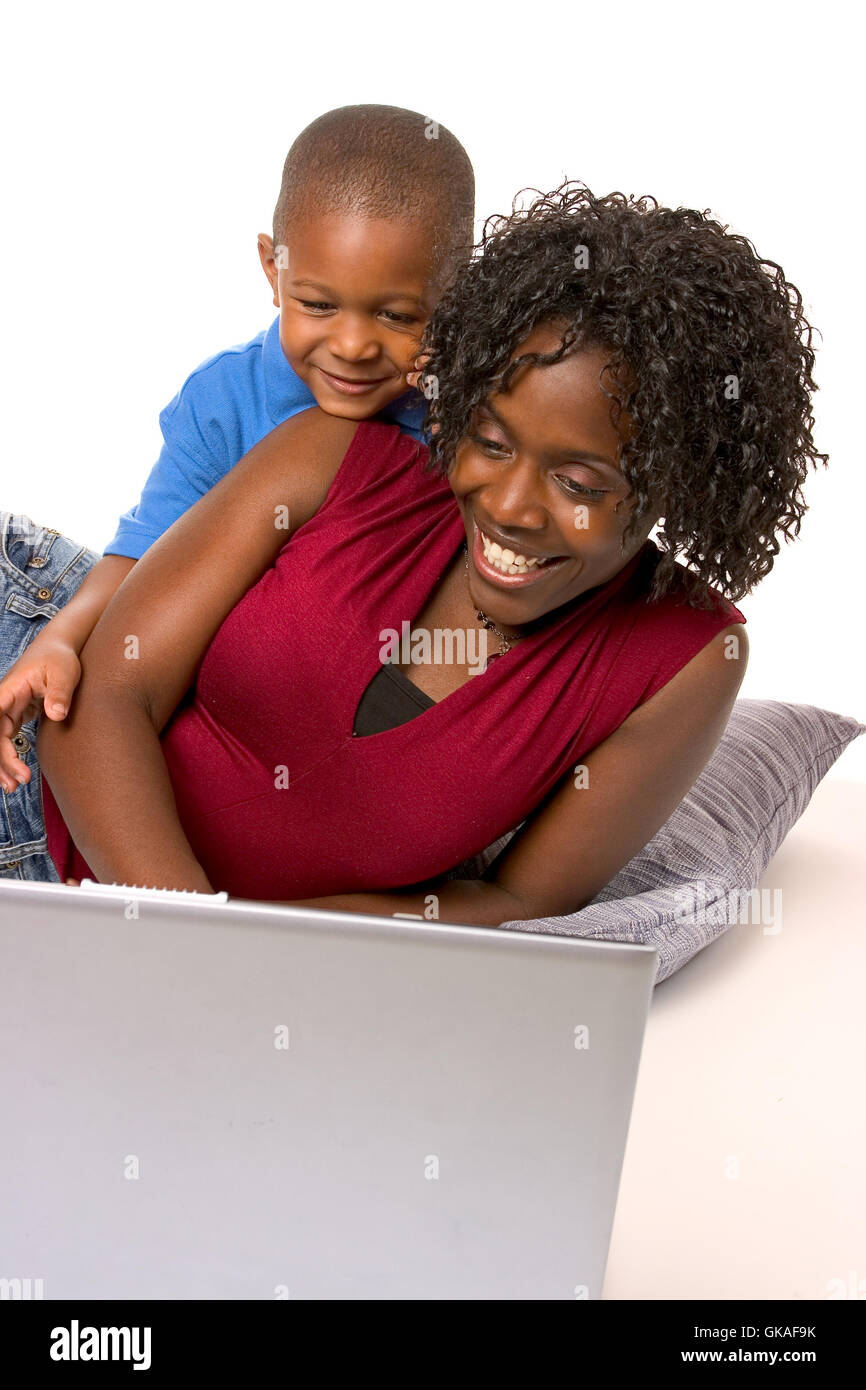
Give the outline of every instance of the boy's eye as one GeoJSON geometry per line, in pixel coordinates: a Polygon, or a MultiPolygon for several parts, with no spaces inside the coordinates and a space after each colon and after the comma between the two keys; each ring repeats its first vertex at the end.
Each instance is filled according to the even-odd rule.
{"type": "MultiPolygon", "coordinates": [[[[338,306],[326,301],[317,301],[300,300],[296,301],[305,309],[314,312],[320,312],[332,311],[338,306]]],[[[382,316],[391,322],[402,324],[412,324],[417,322],[417,316],[409,314],[402,314],[386,310],[381,310],[382,316]]]]}

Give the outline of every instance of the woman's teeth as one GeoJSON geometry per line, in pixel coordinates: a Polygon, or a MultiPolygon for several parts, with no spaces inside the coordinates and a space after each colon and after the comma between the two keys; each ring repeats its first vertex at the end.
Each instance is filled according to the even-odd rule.
{"type": "Polygon", "coordinates": [[[504,549],[496,542],[491,540],[481,531],[482,544],[486,561],[494,568],[506,574],[514,575],[528,572],[547,563],[549,558],[527,557],[515,553],[509,549],[504,549]]]}

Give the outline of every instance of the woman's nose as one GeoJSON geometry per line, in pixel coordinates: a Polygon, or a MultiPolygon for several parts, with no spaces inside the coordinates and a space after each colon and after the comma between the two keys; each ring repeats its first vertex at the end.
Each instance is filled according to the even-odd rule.
{"type": "Polygon", "coordinates": [[[509,466],[497,474],[496,481],[483,490],[482,500],[485,511],[491,522],[506,533],[511,529],[524,531],[541,530],[546,526],[547,516],[541,493],[541,486],[538,467],[530,460],[514,459],[509,466]]]}

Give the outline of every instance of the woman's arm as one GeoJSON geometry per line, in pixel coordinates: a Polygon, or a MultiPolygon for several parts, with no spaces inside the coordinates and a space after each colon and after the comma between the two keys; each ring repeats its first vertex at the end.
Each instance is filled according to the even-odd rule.
{"type": "Polygon", "coordinates": [[[573,914],[582,908],[645,846],[681,802],[711,757],[723,733],[744,675],[748,656],[748,641],[743,624],[733,624],[717,635],[685,667],[585,758],[579,786],[570,772],[509,843],[482,881],[447,881],[438,889],[338,895],[292,904],[386,915],[437,916],[439,921],[497,926],[504,921],[573,914]]]}
{"type": "Polygon", "coordinates": [[[269,567],[292,534],[319,510],[357,428],[357,422],[330,417],[314,407],[277,427],[169,529],[139,560],[109,603],[81,652],[82,677],[72,712],[66,722],[41,724],[37,754],[73,839],[99,881],[213,892],[180,824],[158,736],[192,682],[210,642],[227,615],[269,567]]]}

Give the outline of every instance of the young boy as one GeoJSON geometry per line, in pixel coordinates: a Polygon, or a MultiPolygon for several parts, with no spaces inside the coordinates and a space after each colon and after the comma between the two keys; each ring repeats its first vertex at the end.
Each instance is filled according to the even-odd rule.
{"type": "Polygon", "coordinates": [[[116,533],[75,593],[29,644],[0,683],[0,783],[7,792],[29,777],[11,739],[42,705],[48,718],[64,719],[80,677],[79,654],[102,612],[138,558],[266,434],[290,417],[316,404],[332,415],[359,420],[381,415],[419,438],[425,401],[408,383],[423,330],[450,274],[470,253],[473,238],[474,174],[465,150],[449,131],[417,113],[389,106],[363,105],[339,108],[316,119],[295,140],[285,162],[271,235],[258,236],[259,256],[280,314],[271,327],[244,346],[231,348],[198,366],[159,418],[165,444],[136,505],[121,517],[116,533]]]}

